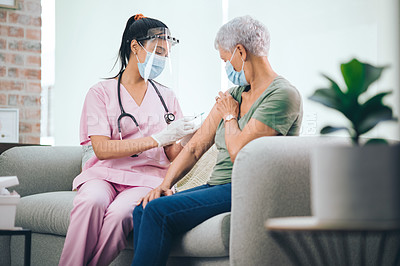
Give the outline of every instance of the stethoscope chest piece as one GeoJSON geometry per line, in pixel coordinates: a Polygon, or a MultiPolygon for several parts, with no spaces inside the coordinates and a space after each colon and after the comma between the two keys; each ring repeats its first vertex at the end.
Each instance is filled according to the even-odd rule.
{"type": "Polygon", "coordinates": [[[168,113],[164,115],[164,118],[167,124],[168,124],[172,123],[175,119],[175,115],[172,113],[168,113]]]}

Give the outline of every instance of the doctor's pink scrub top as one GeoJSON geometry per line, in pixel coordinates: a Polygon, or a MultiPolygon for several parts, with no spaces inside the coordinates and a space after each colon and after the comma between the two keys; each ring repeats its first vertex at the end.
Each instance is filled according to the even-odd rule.
{"type": "MultiPolygon", "coordinates": [[[[85,163],[82,173],[77,176],[73,182],[73,188],[74,190],[87,181],[94,179],[102,179],[116,184],[154,188],[158,186],[162,181],[169,167],[170,163],[164,152],[164,148],[160,147],[151,149],[142,153],[137,157],[128,157],[115,159],[99,160],[95,155],[85,163]]],[[[95,135],[109,136],[111,140],[120,140],[119,136],[117,120],[121,112],[118,101],[117,86],[117,79],[109,79],[111,80],[102,81],[93,86],[87,94],[84,104],[81,118],[80,129],[80,137],[81,145],[91,145],[90,136],[95,135]]],[[[122,139],[134,139],[148,136],[159,132],[167,126],[164,118],[165,110],[155,90],[148,81],[148,88],[140,106],[138,106],[134,100],[121,83],[121,99],[124,110],[135,117],[143,134],[141,134],[131,118],[125,117],[121,119],[121,123],[122,139]]],[[[169,111],[173,113],[177,120],[183,116],[179,104],[173,91],[160,84],[155,82],[167,106],[169,111]]]]}

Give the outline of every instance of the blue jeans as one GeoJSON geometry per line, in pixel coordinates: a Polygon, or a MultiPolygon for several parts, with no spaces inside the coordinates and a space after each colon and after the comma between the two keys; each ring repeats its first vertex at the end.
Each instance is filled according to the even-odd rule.
{"type": "Polygon", "coordinates": [[[231,211],[231,183],[213,186],[207,185],[201,186],[169,196],[164,196],[149,202],[144,210],[141,204],[135,208],[133,212],[134,232],[134,257],[132,265],[142,266],[159,265],[165,265],[168,258],[174,236],[188,231],[204,221],[218,214],[231,211]]]}

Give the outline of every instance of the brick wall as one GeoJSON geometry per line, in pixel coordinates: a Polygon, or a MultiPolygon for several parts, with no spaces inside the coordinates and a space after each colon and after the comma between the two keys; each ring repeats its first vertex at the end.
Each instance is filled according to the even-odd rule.
{"type": "Polygon", "coordinates": [[[0,107],[19,108],[20,119],[19,130],[19,143],[40,143],[40,120],[41,112],[40,108],[41,84],[41,0],[18,0],[18,10],[0,8],[0,107]]]}

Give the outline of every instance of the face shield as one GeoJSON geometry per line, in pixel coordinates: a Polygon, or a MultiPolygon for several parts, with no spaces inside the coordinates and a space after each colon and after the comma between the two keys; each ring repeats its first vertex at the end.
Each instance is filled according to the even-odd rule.
{"type": "Polygon", "coordinates": [[[179,43],[179,40],[171,36],[170,32],[168,28],[154,28],[149,30],[146,36],[136,39],[147,52],[146,61],[144,62],[143,77],[145,80],[154,78],[159,83],[170,88],[177,89],[178,65],[178,54],[175,45],[179,43]]]}

